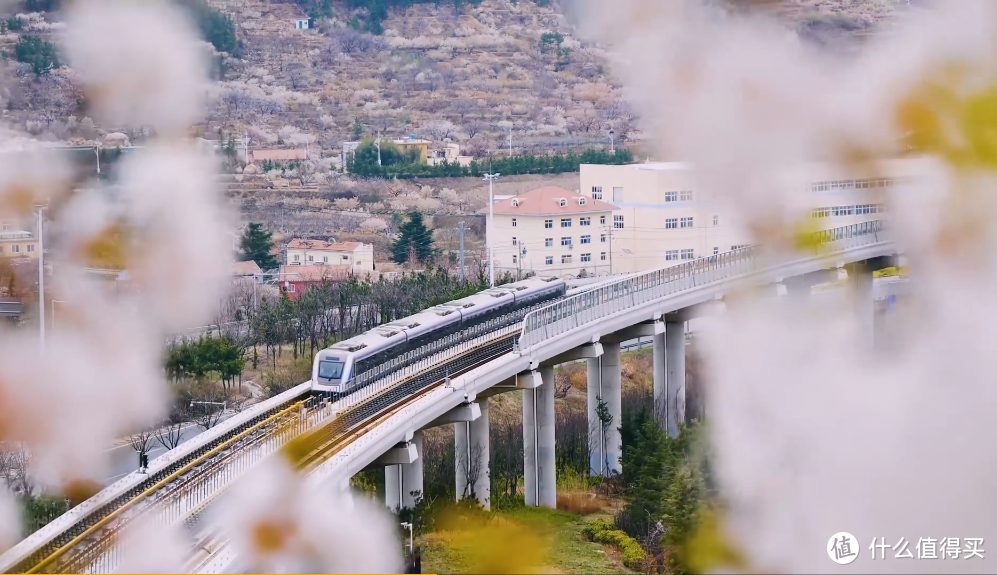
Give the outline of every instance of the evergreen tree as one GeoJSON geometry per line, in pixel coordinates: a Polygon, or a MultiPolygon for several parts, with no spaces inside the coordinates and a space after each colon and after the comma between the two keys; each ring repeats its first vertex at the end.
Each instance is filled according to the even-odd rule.
{"type": "Polygon", "coordinates": [[[401,225],[399,238],[391,245],[392,255],[392,260],[397,263],[406,263],[413,259],[419,262],[424,263],[431,259],[434,254],[432,232],[426,227],[421,213],[413,210],[408,213],[408,221],[401,225]]]}
{"type": "Polygon", "coordinates": [[[267,270],[275,268],[279,265],[277,258],[270,253],[273,248],[272,234],[264,228],[261,223],[250,223],[246,229],[241,239],[240,246],[243,253],[243,261],[255,261],[263,270],[267,270]]]}

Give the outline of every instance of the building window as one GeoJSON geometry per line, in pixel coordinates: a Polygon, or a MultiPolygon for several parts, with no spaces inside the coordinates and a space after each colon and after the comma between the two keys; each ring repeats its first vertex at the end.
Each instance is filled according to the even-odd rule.
{"type": "Polygon", "coordinates": [[[572,244],[572,238],[570,237],[561,237],[561,245],[564,246],[571,246],[572,244]]]}
{"type": "Polygon", "coordinates": [[[561,198],[560,200],[559,198],[559,206],[562,207],[566,207],[567,204],[567,200],[565,198],[561,198]]]}
{"type": "Polygon", "coordinates": [[[583,253],[582,255],[581,253],[580,261],[583,262],[591,262],[591,253],[583,253]]]}
{"type": "Polygon", "coordinates": [[[682,217],[680,221],[681,227],[682,228],[692,228],[693,226],[693,217],[682,217]]]}
{"type": "Polygon", "coordinates": [[[11,248],[12,253],[19,253],[19,250],[20,246],[15,244],[16,245],[12,245],[12,250],[11,248]]]}
{"type": "Polygon", "coordinates": [[[692,201],[693,199],[693,192],[691,191],[683,191],[681,192],[680,193],[680,201],[686,202],[687,201],[692,201]]]}
{"type": "Polygon", "coordinates": [[[314,256],[312,255],[308,255],[307,257],[308,261],[314,261],[314,256]]]}
{"type": "Polygon", "coordinates": [[[580,243],[583,244],[590,244],[591,242],[591,235],[582,235],[580,238],[580,243]]]}
{"type": "Polygon", "coordinates": [[[591,218],[589,217],[581,217],[579,220],[579,225],[582,226],[590,226],[591,224],[591,218]]]}
{"type": "Polygon", "coordinates": [[[583,196],[578,198],[578,205],[586,205],[587,203],[586,198],[583,196]]]}
{"type": "Polygon", "coordinates": [[[734,251],[749,247],[749,245],[747,244],[742,244],[738,245],[732,245],[731,247],[731,251],[734,251]]]}
{"type": "Polygon", "coordinates": [[[545,244],[544,242],[545,247],[552,247],[553,245],[553,238],[545,238],[545,244]]]}
{"type": "Polygon", "coordinates": [[[323,261],[324,263],[328,263],[328,256],[323,256],[323,261]]]}
{"type": "Polygon", "coordinates": [[[592,186],[592,198],[598,200],[603,200],[602,186],[592,186]]]}
{"type": "Polygon", "coordinates": [[[603,233],[604,234],[600,234],[600,243],[606,243],[607,241],[607,234],[603,233]]]}
{"type": "Polygon", "coordinates": [[[713,220],[713,226],[718,226],[719,224],[719,216],[717,215],[713,215],[712,222],[713,220]]]}
{"type": "Polygon", "coordinates": [[[27,247],[27,252],[29,252],[30,253],[35,251],[35,245],[31,244],[30,243],[27,247]]]}
{"type": "Polygon", "coordinates": [[[605,252],[601,252],[600,256],[600,260],[602,261],[606,261],[607,259],[607,253],[605,252]]]}
{"type": "Polygon", "coordinates": [[[614,215],[614,228],[619,229],[623,229],[624,227],[624,216],[622,215],[614,215]]]}
{"type": "Polygon", "coordinates": [[[606,216],[600,216],[600,225],[605,225],[606,223],[606,216]]]}
{"type": "Polygon", "coordinates": [[[512,245],[517,245],[517,239],[516,237],[512,237],[512,245]]]}
{"type": "Polygon", "coordinates": [[[665,195],[665,202],[677,202],[678,200],[678,192],[666,192],[665,195]]]}
{"type": "Polygon", "coordinates": [[[288,284],[286,288],[286,291],[290,293],[294,293],[296,290],[296,286],[293,284],[288,284]]]}
{"type": "Polygon", "coordinates": [[[345,261],[349,259],[349,256],[345,255],[344,256],[343,254],[342,259],[345,261]]]}
{"type": "Polygon", "coordinates": [[[855,206],[836,206],[832,208],[832,214],[835,216],[840,216],[853,215],[855,206]]]}
{"type": "Polygon", "coordinates": [[[553,220],[551,219],[548,219],[544,220],[544,228],[547,229],[552,229],[553,227],[553,220]]]}
{"type": "Polygon", "coordinates": [[[299,258],[300,257],[299,254],[294,254],[293,259],[293,261],[297,262],[300,261],[299,258]]]}
{"type": "Polygon", "coordinates": [[[518,258],[516,254],[512,255],[512,263],[515,264],[518,262],[518,258]]]}
{"type": "Polygon", "coordinates": [[[571,227],[572,222],[571,218],[562,218],[560,221],[560,227],[565,228],[571,227]]]}
{"type": "Polygon", "coordinates": [[[3,232],[7,232],[11,230],[11,224],[7,223],[3,223],[2,226],[2,230],[3,232]]]}
{"type": "Polygon", "coordinates": [[[561,263],[564,264],[568,264],[572,263],[572,257],[569,253],[568,255],[562,255],[561,258],[561,263]]]}
{"type": "Polygon", "coordinates": [[[665,252],[666,256],[666,261],[677,261],[679,258],[679,254],[678,250],[669,250],[665,252]]]}
{"type": "MultiPolygon", "coordinates": [[[[512,207],[519,207],[519,205],[520,203],[518,199],[514,198],[511,202],[512,207]]],[[[512,220],[515,221],[515,220],[516,219],[512,220]]]]}
{"type": "Polygon", "coordinates": [[[517,227],[517,219],[512,217],[511,222],[512,227],[517,227]]]}
{"type": "Polygon", "coordinates": [[[553,256],[546,256],[545,260],[545,264],[548,265],[552,265],[554,260],[553,256]]]}
{"type": "Polygon", "coordinates": [[[613,187],[613,202],[624,202],[623,188],[621,187],[613,187]]]}
{"type": "Polygon", "coordinates": [[[694,259],[694,250],[692,249],[685,249],[681,250],[681,259],[685,260],[689,260],[694,259]]]}
{"type": "Polygon", "coordinates": [[[667,218],[665,221],[665,228],[668,229],[677,229],[678,227],[678,219],[676,218],[667,218]]]}

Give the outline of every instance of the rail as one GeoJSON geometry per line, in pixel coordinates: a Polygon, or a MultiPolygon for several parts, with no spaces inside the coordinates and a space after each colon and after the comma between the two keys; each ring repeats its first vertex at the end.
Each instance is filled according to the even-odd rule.
{"type": "MultiPolygon", "coordinates": [[[[525,351],[550,338],[637,305],[698,286],[746,275],[759,269],[764,264],[756,246],[748,247],[695,260],[690,262],[629,277],[561,300],[526,315],[516,347],[517,351],[525,351]]],[[[832,252],[879,242],[885,230],[881,219],[813,233],[811,237],[811,244],[832,252]]]]}

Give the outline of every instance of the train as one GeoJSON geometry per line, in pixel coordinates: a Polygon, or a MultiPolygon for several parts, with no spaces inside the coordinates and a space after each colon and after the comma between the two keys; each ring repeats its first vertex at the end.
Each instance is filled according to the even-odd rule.
{"type": "Polygon", "coordinates": [[[563,297],[567,290],[567,283],[559,277],[535,277],[487,289],[462,299],[434,306],[411,316],[380,325],[364,333],[334,344],[318,352],[313,363],[311,391],[337,397],[349,393],[362,384],[356,379],[369,371],[380,367],[383,375],[390,373],[384,366],[400,369],[409,361],[415,359],[413,353],[429,343],[500,317],[517,322],[530,309],[563,297]]]}

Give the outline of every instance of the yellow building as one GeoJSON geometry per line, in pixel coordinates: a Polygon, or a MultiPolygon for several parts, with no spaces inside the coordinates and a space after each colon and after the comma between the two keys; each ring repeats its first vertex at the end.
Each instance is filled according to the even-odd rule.
{"type": "Polygon", "coordinates": [[[532,271],[540,275],[569,278],[608,275],[610,268],[610,229],[612,224],[613,206],[560,187],[546,186],[496,202],[494,206],[494,222],[488,221],[488,207],[482,211],[493,234],[496,273],[510,272],[515,275],[532,271]]]}
{"type": "MultiPolygon", "coordinates": [[[[610,203],[614,208],[611,233],[613,273],[625,273],[663,268],[686,261],[732,250],[750,243],[750,236],[738,225],[737,214],[725,213],[715,196],[697,182],[694,170],[690,165],[676,162],[621,165],[582,165],[580,171],[580,191],[589,198],[610,203]]],[[[783,184],[800,190],[801,205],[810,210],[816,229],[828,229],[883,218],[884,201],[890,188],[912,177],[921,171],[917,159],[899,159],[882,162],[884,175],[874,178],[844,174],[830,166],[808,165],[784,173],[783,184]]]]}
{"type": "Polygon", "coordinates": [[[431,141],[417,138],[413,133],[408,139],[394,139],[393,142],[403,153],[407,153],[411,150],[417,150],[419,162],[427,163],[428,153],[428,149],[431,141]]]}
{"type": "Polygon", "coordinates": [[[34,258],[38,258],[37,242],[32,233],[23,230],[18,219],[13,217],[0,216],[0,257],[5,258],[16,258],[21,257],[34,258]]]}

